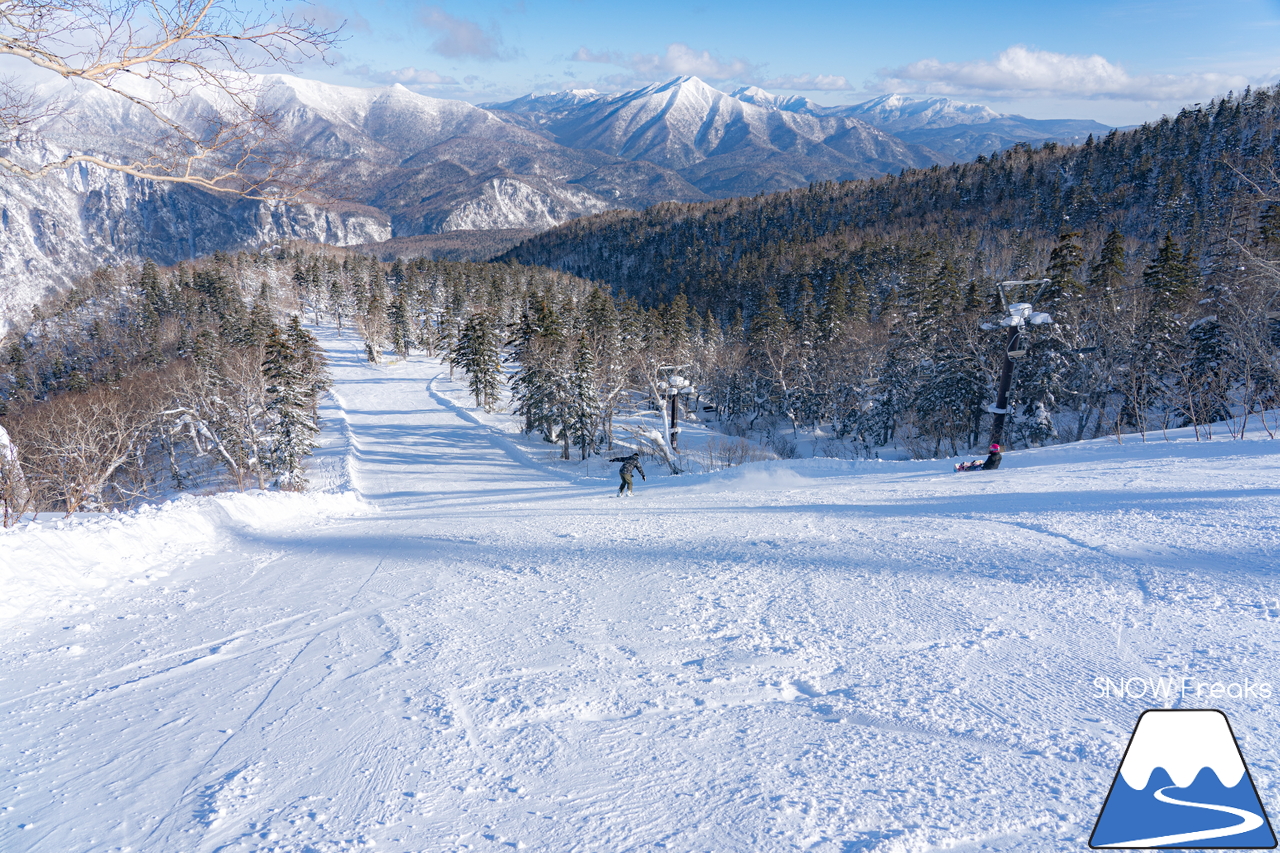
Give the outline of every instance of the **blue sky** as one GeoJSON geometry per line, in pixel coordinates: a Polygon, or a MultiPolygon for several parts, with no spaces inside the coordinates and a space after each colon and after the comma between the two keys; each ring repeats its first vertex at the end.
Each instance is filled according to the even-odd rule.
{"type": "Polygon", "coordinates": [[[883,93],[940,94],[1036,118],[1091,118],[1113,125],[1135,124],[1246,85],[1272,84],[1280,77],[1280,0],[1189,0],[1043,3],[999,0],[971,4],[909,0],[893,2],[716,2],[649,0],[642,5],[594,0],[441,0],[432,3],[331,1],[298,7],[321,22],[346,21],[343,41],[330,67],[308,65],[301,75],[356,86],[398,82],[424,94],[482,102],[569,88],[626,89],[691,73],[724,90],[753,84],[778,93],[804,95],[824,104],[855,103],[883,93]]]}

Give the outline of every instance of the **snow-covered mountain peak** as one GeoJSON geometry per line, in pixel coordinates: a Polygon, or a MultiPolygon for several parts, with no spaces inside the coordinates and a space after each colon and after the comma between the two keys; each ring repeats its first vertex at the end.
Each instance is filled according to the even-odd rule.
{"type": "Polygon", "coordinates": [[[694,98],[706,102],[728,97],[725,93],[711,86],[696,76],[680,76],[661,83],[657,83],[632,92],[623,93],[619,96],[634,100],[654,95],[669,94],[679,98],[694,98]]]}
{"type": "Polygon", "coordinates": [[[735,90],[731,94],[738,99],[749,102],[756,102],[760,100],[770,100],[774,98],[772,94],[756,86],[745,86],[735,90]]]}
{"type": "Polygon", "coordinates": [[[584,104],[600,100],[609,96],[588,87],[587,89],[574,89],[542,94],[529,94],[507,102],[487,103],[479,105],[483,108],[518,113],[543,113],[560,112],[584,104]]]}
{"type": "Polygon", "coordinates": [[[292,101],[325,116],[340,116],[356,124],[378,102],[392,102],[403,108],[408,108],[420,112],[480,112],[478,108],[464,102],[437,98],[417,93],[398,83],[389,86],[371,87],[351,87],[277,74],[263,76],[260,97],[277,109],[292,101]]]}
{"type": "Polygon", "coordinates": [[[891,93],[874,98],[860,105],[866,107],[880,109],[899,109],[905,104],[912,102],[914,100],[901,94],[891,93]]]}
{"type": "Polygon", "coordinates": [[[901,130],[984,123],[1001,118],[1001,114],[983,105],[965,103],[942,97],[917,99],[899,94],[888,94],[842,109],[843,114],[859,117],[877,126],[901,130]]]}
{"type": "Polygon", "coordinates": [[[748,86],[737,89],[730,95],[742,102],[766,108],[800,113],[821,114],[826,109],[801,96],[779,96],[755,86],[748,86]]]}

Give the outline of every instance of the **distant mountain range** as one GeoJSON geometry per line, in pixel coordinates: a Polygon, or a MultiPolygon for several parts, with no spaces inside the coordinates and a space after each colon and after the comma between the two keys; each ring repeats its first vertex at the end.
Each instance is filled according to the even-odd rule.
{"type": "Polygon", "coordinates": [[[904,168],[926,167],[940,160],[935,152],[901,140],[856,117],[783,109],[723,93],[695,77],[682,77],[618,95],[578,92],[524,97],[510,102],[485,105],[492,113],[572,149],[599,151],[633,161],[643,161],[672,170],[710,198],[722,198],[791,189],[818,180],[842,180],[875,177],[904,168]]]}
{"type": "MultiPolygon", "coordinates": [[[[260,107],[277,115],[288,147],[301,153],[334,202],[290,205],[230,199],[186,187],[155,184],[84,165],[37,181],[0,181],[0,324],[47,289],[61,287],[103,263],[148,256],[166,265],[200,254],[300,239],[400,253],[408,247],[493,255],[527,235],[577,217],[617,208],[640,209],[664,201],[692,202],[797,188],[816,181],[864,178],[971,157],[1020,142],[1077,141],[1109,129],[1095,122],[1030,120],[944,99],[911,100],[891,95],[853,106],[825,107],[797,97],[778,97],[753,87],[726,94],[691,76],[612,95],[582,89],[481,106],[419,95],[400,86],[352,89],[275,74],[261,78],[260,107]],[[460,232],[477,233],[475,239],[444,238],[460,232]]],[[[71,106],[22,145],[60,156],[73,150],[119,160],[137,156],[157,129],[155,118],[121,98],[90,89],[66,99],[71,106]]],[[[218,108],[212,99],[188,98],[173,117],[191,125],[218,108]]],[[[69,92],[56,86],[37,94],[52,99],[69,92]]]]}
{"type": "Polygon", "coordinates": [[[801,97],[777,97],[756,87],[737,89],[732,96],[751,103],[784,111],[821,116],[835,116],[859,119],[906,142],[921,146],[940,155],[939,162],[965,162],[1022,143],[1037,145],[1050,141],[1070,145],[1083,143],[1090,135],[1101,136],[1113,128],[1091,120],[1041,120],[999,113],[985,106],[964,103],[941,97],[918,99],[892,94],[849,106],[825,107],[801,97]]]}

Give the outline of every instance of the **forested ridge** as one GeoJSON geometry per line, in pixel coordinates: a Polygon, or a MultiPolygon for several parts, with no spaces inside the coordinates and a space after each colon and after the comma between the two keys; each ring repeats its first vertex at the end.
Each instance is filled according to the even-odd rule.
{"type": "Polygon", "coordinates": [[[1054,321],[1019,336],[1006,439],[1017,446],[1237,418],[1235,430],[1278,403],[1280,183],[1275,167],[1280,134],[1280,89],[1266,88],[1231,95],[1126,132],[1116,131],[1073,148],[1020,146],[970,163],[911,171],[871,181],[817,184],[795,191],[700,204],[656,206],[644,212],[615,211],[576,221],[527,241],[503,257],[552,267],[609,284],[645,305],[688,304],[703,326],[745,343],[738,357],[697,358],[702,384],[720,394],[730,413],[755,419],[763,415],[857,439],[869,448],[894,442],[918,455],[959,452],[983,442],[1008,339],[999,325],[1008,302],[1031,301],[1054,321]],[[1014,285],[1002,297],[999,281],[1043,279],[1048,285],[1014,285]]]}
{"type": "Polygon", "coordinates": [[[661,204],[642,212],[612,211],[574,221],[526,241],[503,256],[524,263],[549,266],[613,285],[651,305],[683,292],[694,306],[711,309],[726,323],[737,308],[749,319],[771,286],[787,310],[793,310],[807,278],[820,297],[829,283],[847,276],[877,301],[948,262],[987,293],[995,280],[1043,274],[1059,232],[1074,231],[1085,253],[1096,255],[1109,232],[1122,234],[1131,268],[1140,269],[1167,233],[1196,253],[1208,273],[1232,240],[1254,237],[1278,183],[1275,168],[1280,97],[1276,89],[1263,88],[1216,100],[1126,132],[1115,131],[1076,147],[1020,145],[970,163],[913,170],[876,180],[819,183],[795,191],[697,204],[661,204]]]}

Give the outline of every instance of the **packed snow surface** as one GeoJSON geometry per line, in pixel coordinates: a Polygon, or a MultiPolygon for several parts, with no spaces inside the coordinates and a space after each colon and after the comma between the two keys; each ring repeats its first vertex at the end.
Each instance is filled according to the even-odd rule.
{"type": "Polygon", "coordinates": [[[998,472],[953,474],[951,460],[910,462],[780,461],[676,478],[649,461],[634,498],[616,499],[613,468],[552,462],[548,447],[512,434],[507,416],[479,414],[439,362],[419,357],[385,367],[363,364],[359,342],[329,337],[337,382],[313,479],[321,494],[185,499],[150,512],[28,525],[0,534],[0,578],[19,604],[0,615],[0,849],[5,851],[550,851],[1081,851],[1139,716],[1146,707],[1220,708],[1227,713],[1264,804],[1276,814],[1280,728],[1276,705],[1280,640],[1278,444],[1256,428],[1248,439],[1195,441],[1188,431],[1009,453],[998,472]]]}

